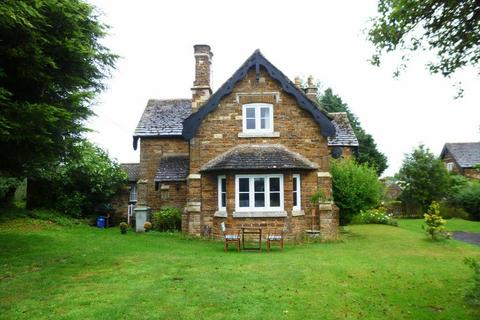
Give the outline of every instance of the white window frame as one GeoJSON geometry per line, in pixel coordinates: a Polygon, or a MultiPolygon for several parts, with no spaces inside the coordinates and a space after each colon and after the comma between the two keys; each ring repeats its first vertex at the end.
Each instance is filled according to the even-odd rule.
{"type": "Polygon", "coordinates": [[[137,202],[138,200],[138,190],[137,185],[136,183],[132,183],[130,187],[129,194],[129,202],[137,202]]]}
{"type": "Polygon", "coordinates": [[[226,212],[226,201],[225,202],[225,206],[222,206],[222,193],[225,193],[225,201],[226,199],[227,200],[226,196],[227,192],[226,187],[226,176],[224,175],[220,175],[217,179],[217,187],[218,207],[218,211],[221,212],[226,212]],[[222,191],[222,180],[225,179],[225,191],[222,191]]]}
{"type": "Polygon", "coordinates": [[[249,104],[245,104],[242,106],[243,132],[246,133],[274,133],[273,120],[273,105],[264,103],[251,103],[249,104]],[[246,109],[249,108],[255,108],[255,129],[247,129],[247,124],[246,109]],[[269,118],[269,129],[261,129],[261,109],[267,107],[269,110],[270,117],[269,118]]]}
{"type": "MultiPolygon", "coordinates": [[[[293,174],[292,177],[292,183],[294,178],[295,180],[296,178],[296,194],[297,206],[293,206],[292,210],[295,211],[300,211],[301,209],[301,178],[300,174],[293,174]]],[[[292,196],[294,191],[292,189],[292,196]]]]}
{"type": "Polygon", "coordinates": [[[235,176],[235,212],[275,212],[284,211],[284,178],[283,174],[241,174],[235,176]],[[254,178],[265,178],[265,207],[254,207],[254,178]],[[249,207],[239,207],[239,178],[249,178],[249,207]],[[280,196],[280,207],[270,207],[270,178],[279,178],[280,188],[279,192],[280,196]]]}
{"type": "Polygon", "coordinates": [[[454,163],[452,162],[448,162],[447,164],[446,162],[446,167],[448,172],[452,172],[453,171],[454,163]]]}

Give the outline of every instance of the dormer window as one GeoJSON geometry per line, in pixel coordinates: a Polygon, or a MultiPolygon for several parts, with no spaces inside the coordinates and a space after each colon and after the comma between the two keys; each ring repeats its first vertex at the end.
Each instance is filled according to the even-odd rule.
{"type": "Polygon", "coordinates": [[[257,103],[243,105],[243,133],[273,133],[273,107],[271,104],[257,103]]]}

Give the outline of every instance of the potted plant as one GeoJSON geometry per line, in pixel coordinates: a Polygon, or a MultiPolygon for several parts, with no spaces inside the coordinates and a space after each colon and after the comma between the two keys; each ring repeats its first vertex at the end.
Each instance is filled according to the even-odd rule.
{"type": "Polygon", "coordinates": [[[312,209],[311,213],[312,217],[311,231],[313,232],[314,230],[315,220],[315,216],[320,202],[322,202],[326,200],[326,198],[325,194],[322,190],[318,189],[315,193],[310,196],[309,200],[312,205],[312,209]]]}
{"type": "Polygon", "coordinates": [[[146,232],[147,232],[151,230],[152,228],[152,223],[148,221],[147,220],[144,224],[145,233],[146,232]]]}
{"type": "Polygon", "coordinates": [[[119,225],[121,233],[122,234],[126,234],[128,229],[128,224],[125,222],[121,222],[119,225]]]}

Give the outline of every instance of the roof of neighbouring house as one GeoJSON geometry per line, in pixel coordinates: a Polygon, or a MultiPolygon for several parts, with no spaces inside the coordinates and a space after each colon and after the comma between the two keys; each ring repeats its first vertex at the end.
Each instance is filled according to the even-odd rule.
{"type": "Polygon", "coordinates": [[[185,155],[180,155],[172,156],[166,156],[161,158],[160,162],[159,167],[155,175],[154,182],[170,181],[185,181],[188,175],[189,171],[189,156],[185,155]]]}
{"type": "Polygon", "coordinates": [[[333,137],[328,137],[328,146],[353,146],[358,147],[359,143],[355,134],[352,128],[348,119],[348,116],[346,112],[337,112],[328,114],[333,118],[332,123],[334,124],[336,131],[336,135],[333,137]]]}
{"type": "Polygon", "coordinates": [[[284,169],[300,169],[309,170],[318,168],[318,165],[310,161],[301,155],[291,151],[279,144],[263,144],[259,145],[249,144],[244,144],[235,147],[206,163],[200,170],[200,172],[212,171],[229,170],[284,169]]]}
{"type": "Polygon", "coordinates": [[[138,181],[139,177],[139,163],[122,163],[121,166],[127,174],[128,176],[128,181],[133,182],[134,182],[138,181]]]}
{"type": "Polygon", "coordinates": [[[178,99],[162,100],[150,99],[134,132],[134,148],[136,148],[135,139],[136,137],[137,141],[139,137],[150,137],[165,136],[170,137],[175,136],[182,137],[183,122],[191,113],[191,99],[178,99]]]}
{"type": "Polygon", "coordinates": [[[458,165],[462,168],[471,168],[480,163],[480,142],[470,142],[468,143],[446,143],[443,148],[441,155],[441,158],[443,158],[448,150],[458,165]]]}

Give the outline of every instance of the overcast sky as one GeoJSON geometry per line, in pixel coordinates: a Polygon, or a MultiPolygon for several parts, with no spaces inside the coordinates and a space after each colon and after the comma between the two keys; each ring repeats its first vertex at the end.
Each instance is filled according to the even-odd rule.
{"type": "Polygon", "coordinates": [[[132,149],[132,135],[148,99],[190,98],[194,72],[193,44],[209,44],[214,54],[212,68],[212,88],[216,91],[257,47],[278,68],[292,79],[297,75],[305,77],[312,75],[322,83],[323,89],[331,87],[359,118],[364,129],[374,137],[380,151],[387,155],[389,167],[384,174],[391,175],[398,171],[405,153],[411,152],[414,147],[422,143],[439,155],[444,142],[468,142],[480,140],[480,78],[472,69],[459,72],[453,80],[429,74],[424,66],[429,54],[416,54],[405,73],[398,79],[391,78],[399,56],[387,57],[380,68],[371,66],[367,60],[375,50],[366,40],[365,31],[369,20],[376,12],[376,1],[246,1],[237,2],[227,1],[129,1],[89,0],[103,12],[102,21],[111,26],[110,35],[102,42],[121,57],[111,79],[107,80],[108,88],[99,98],[94,110],[98,116],[87,123],[93,131],[88,137],[103,147],[120,162],[139,162],[139,154],[132,149]],[[462,81],[465,92],[465,98],[455,100],[456,89],[452,86],[455,81],[462,81]]]}

